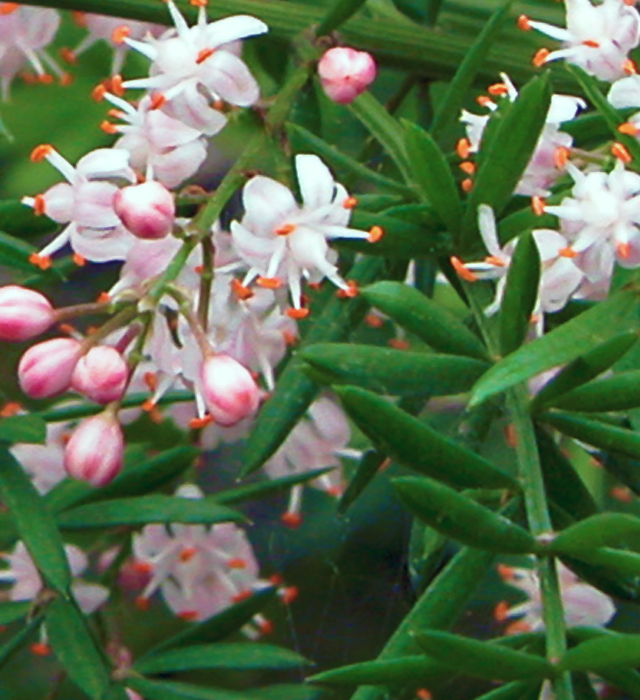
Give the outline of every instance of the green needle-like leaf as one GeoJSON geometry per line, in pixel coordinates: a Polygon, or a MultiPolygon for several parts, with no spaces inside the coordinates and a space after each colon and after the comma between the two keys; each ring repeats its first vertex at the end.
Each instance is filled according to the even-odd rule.
{"type": "Polygon", "coordinates": [[[640,635],[634,634],[612,634],[583,642],[567,652],[559,664],[559,669],[574,671],[591,671],[595,672],[624,667],[637,667],[640,663],[640,635]]]}
{"type": "Polygon", "coordinates": [[[44,444],[46,440],[46,423],[38,416],[34,414],[27,415],[18,415],[0,419],[0,442],[7,444],[25,443],[34,444],[44,444]]]}

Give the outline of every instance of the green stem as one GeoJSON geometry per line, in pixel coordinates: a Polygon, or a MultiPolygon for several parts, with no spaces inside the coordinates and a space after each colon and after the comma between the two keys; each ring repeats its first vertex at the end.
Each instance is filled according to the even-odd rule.
{"type": "Polygon", "coordinates": [[[202,269],[200,283],[198,316],[203,329],[207,331],[211,292],[214,276],[214,256],[215,254],[213,240],[211,236],[203,239],[201,243],[203,259],[202,269]]]}

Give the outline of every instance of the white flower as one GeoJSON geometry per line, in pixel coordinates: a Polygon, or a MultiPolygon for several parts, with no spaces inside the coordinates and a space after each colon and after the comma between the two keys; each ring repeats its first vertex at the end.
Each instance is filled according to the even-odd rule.
{"type": "Polygon", "coordinates": [[[629,69],[627,54],[640,43],[640,14],[624,0],[607,0],[595,5],[589,0],[565,0],[566,12],[566,29],[540,22],[531,21],[525,18],[523,24],[525,28],[533,28],[562,43],[562,48],[540,56],[540,63],[562,59],[579,66],[588,73],[606,81],[614,81],[628,73],[629,69]]]}
{"type": "Polygon", "coordinates": [[[335,262],[338,255],[328,247],[327,240],[338,238],[370,239],[370,234],[349,228],[351,199],[343,186],[335,182],[327,166],[315,155],[297,155],[295,161],[298,180],[303,202],[302,206],[298,204],[290,190],[279,182],[263,176],[256,176],[248,182],[243,191],[244,216],[241,222],[232,222],[231,231],[237,252],[250,268],[243,284],[248,284],[259,276],[274,287],[284,283],[289,287],[294,309],[302,310],[301,277],[312,283],[318,283],[325,277],[345,291],[349,291],[349,287],[339,274],[335,262]]]}
{"type": "MultiPolygon", "coordinates": [[[[620,79],[613,84],[608,94],[608,101],[617,109],[640,108],[640,76],[636,75],[632,75],[625,78],[620,79]]],[[[640,112],[635,112],[624,125],[621,125],[620,130],[631,135],[640,136],[640,112]]]]}
{"type": "MultiPolygon", "coordinates": [[[[126,150],[130,153],[130,165],[148,179],[156,179],[169,188],[174,188],[196,172],[206,158],[206,141],[199,130],[193,128],[155,108],[151,97],[146,96],[139,103],[137,109],[123,99],[105,92],[104,97],[117,107],[109,114],[127,123],[121,124],[103,123],[103,130],[122,135],[115,144],[114,148],[126,150]]],[[[220,113],[219,130],[226,124],[226,118],[220,113]]]]}
{"type": "Polygon", "coordinates": [[[68,243],[78,255],[95,262],[124,259],[135,238],[124,227],[113,209],[113,200],[118,189],[116,185],[104,180],[111,179],[123,179],[131,182],[135,181],[135,175],[128,164],[129,152],[118,149],[98,149],[82,157],[75,168],[49,145],[36,147],[31,160],[38,161],[46,158],[69,182],[56,184],[40,196],[23,198],[23,203],[33,208],[37,214],[44,214],[58,223],[67,225],[62,232],[41,251],[39,257],[45,259],[68,243]]]}
{"type": "Polygon", "coordinates": [[[0,82],[3,98],[8,99],[10,83],[25,64],[30,64],[41,82],[49,82],[52,77],[47,73],[46,66],[63,81],[66,77],[55,62],[44,50],[54,39],[60,23],[60,15],[56,10],[21,6],[16,3],[4,3],[0,4],[0,82]]]}
{"type": "Polygon", "coordinates": [[[149,36],[144,42],[123,38],[127,44],[152,60],[150,77],[123,82],[124,88],[141,88],[161,93],[164,98],[171,103],[175,117],[209,135],[219,131],[220,114],[209,106],[210,101],[222,100],[231,104],[245,107],[253,104],[259,99],[259,87],[245,64],[227,45],[245,38],[265,33],[269,28],[259,19],[244,15],[233,16],[215,22],[207,23],[205,6],[201,5],[197,25],[189,27],[173,2],[169,0],[167,4],[175,26],[175,31],[168,32],[158,39],[149,36]]]}
{"type": "Polygon", "coordinates": [[[60,482],[66,478],[63,461],[65,444],[65,439],[70,429],[70,423],[47,423],[46,443],[44,445],[21,443],[13,445],[10,449],[12,454],[30,476],[35,487],[40,494],[45,494],[60,482]]]}
{"type": "MultiPolygon", "coordinates": [[[[558,573],[566,626],[571,628],[580,626],[603,627],[607,625],[616,613],[616,608],[611,598],[597,589],[582,581],[570,570],[558,561],[558,573]]],[[[524,602],[509,608],[506,603],[501,603],[496,609],[496,616],[499,621],[514,618],[519,618],[507,628],[506,633],[511,634],[530,631],[538,631],[544,629],[543,610],[538,574],[532,569],[516,568],[500,565],[498,569],[501,576],[506,583],[522,591],[527,596],[524,602]]]]}
{"type": "Polygon", "coordinates": [[[585,174],[568,163],[568,170],[575,182],[571,197],[567,197],[557,206],[546,206],[545,211],[559,217],[562,223],[562,229],[572,242],[571,249],[580,256],[580,265],[592,283],[596,282],[604,276],[610,277],[614,258],[622,267],[635,268],[640,264],[640,175],[625,170],[623,162],[619,161],[610,173],[598,171],[585,174]]]}

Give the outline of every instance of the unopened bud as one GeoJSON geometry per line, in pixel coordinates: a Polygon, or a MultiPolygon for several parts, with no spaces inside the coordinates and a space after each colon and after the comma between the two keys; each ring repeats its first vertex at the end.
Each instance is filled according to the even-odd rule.
{"type": "Polygon", "coordinates": [[[201,372],[201,380],[203,395],[208,411],[217,423],[223,426],[231,426],[250,416],[257,410],[260,399],[260,391],[248,370],[242,365],[228,355],[214,355],[204,359],[201,372]]]}
{"type": "Polygon", "coordinates": [[[63,392],[69,388],[75,367],[82,354],[81,344],[72,338],[57,338],[34,345],[23,354],[18,367],[18,376],[20,385],[24,393],[32,398],[40,399],[54,396],[63,392]]]}
{"type": "Polygon", "coordinates": [[[342,104],[349,104],[370,85],[376,79],[377,69],[374,60],[370,54],[345,47],[337,47],[327,51],[320,60],[318,64],[318,73],[323,88],[328,97],[335,102],[342,104]]]}
{"type": "Polygon", "coordinates": [[[114,347],[104,346],[98,346],[93,348],[83,357],[78,362],[72,376],[72,388],[96,403],[105,404],[121,399],[126,386],[128,375],[127,365],[121,354],[114,347]]]}
{"type": "Polygon", "coordinates": [[[15,285],[0,287],[0,341],[22,342],[34,338],[47,330],[55,322],[55,312],[49,301],[41,294],[35,291],[15,285]]]}
{"type": "Polygon", "coordinates": [[[117,418],[109,410],[103,413],[83,420],[75,430],[65,448],[64,459],[64,466],[68,475],[72,478],[87,482],[96,487],[104,486],[110,482],[118,475],[122,468],[124,447],[124,438],[117,418]]]}
{"type": "Polygon", "coordinates": [[[163,185],[156,181],[149,181],[141,184],[128,186],[118,191],[114,198],[114,210],[126,228],[137,237],[143,239],[160,239],[166,237],[172,230],[175,218],[175,204],[172,194],[163,185]]]}

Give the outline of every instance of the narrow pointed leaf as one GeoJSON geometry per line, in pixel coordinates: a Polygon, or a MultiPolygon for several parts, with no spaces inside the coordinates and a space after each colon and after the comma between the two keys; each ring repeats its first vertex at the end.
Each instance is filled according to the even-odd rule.
{"type": "Polygon", "coordinates": [[[48,606],[46,617],[48,637],[55,654],[71,680],[94,700],[100,700],[108,690],[110,683],[110,676],[88,630],[83,616],[74,603],[58,598],[48,606]]]}
{"type": "Polygon", "coordinates": [[[567,413],[554,410],[541,414],[541,420],[569,436],[605,451],[616,451],[640,460],[640,433],[598,421],[583,418],[576,414],[567,413]]]}
{"type": "Polygon", "coordinates": [[[416,632],[416,640],[428,655],[465,674],[489,680],[519,680],[550,677],[554,676],[554,668],[546,659],[518,651],[439,631],[416,632]]]}
{"type": "Polygon", "coordinates": [[[559,666],[560,670],[581,671],[591,671],[596,672],[613,668],[627,667],[631,668],[640,665],[640,635],[634,634],[611,634],[583,642],[567,652],[561,660],[559,666]]]}
{"type": "Polygon", "coordinates": [[[454,180],[449,163],[432,136],[417,125],[405,120],[404,124],[405,131],[405,146],[411,169],[422,200],[431,204],[451,234],[458,234],[462,217],[462,206],[457,186],[454,180]]]}
{"type": "Polygon", "coordinates": [[[27,616],[32,607],[32,601],[8,601],[6,602],[0,603],[0,625],[6,625],[27,616]]]}
{"type": "Polygon", "coordinates": [[[145,660],[168,649],[215,642],[237,631],[253,618],[257,614],[263,610],[268,603],[276,598],[276,588],[267,588],[256,592],[249,598],[234,605],[206,620],[190,627],[182,632],[162,642],[148,652],[138,662],[145,660]]]}
{"type": "Polygon", "coordinates": [[[633,549],[635,544],[640,542],[640,519],[632,515],[620,513],[600,513],[592,516],[574,524],[559,533],[550,546],[551,551],[566,554],[578,554],[583,550],[589,550],[599,547],[622,547],[629,546],[633,549]]]}
{"type": "Polygon", "coordinates": [[[538,296],[541,268],[540,255],[537,244],[531,233],[524,233],[519,238],[509,267],[505,289],[500,311],[500,344],[502,355],[507,355],[516,350],[523,342],[529,327],[538,296]]]}
{"type": "Polygon", "coordinates": [[[417,471],[460,488],[501,488],[518,489],[517,483],[509,476],[501,472],[483,458],[447,439],[431,427],[398,408],[385,399],[363,389],[348,386],[334,388],[341,400],[345,410],[358,426],[382,452],[417,471]]]}
{"type": "Polygon", "coordinates": [[[102,528],[123,525],[141,525],[151,523],[174,523],[207,524],[238,521],[245,519],[241,514],[221,504],[212,496],[199,499],[191,499],[157,494],[132,498],[116,499],[83,505],[66,511],[58,515],[59,526],[64,529],[102,528]]]}
{"type": "Polygon", "coordinates": [[[625,576],[631,579],[640,577],[640,554],[633,552],[605,547],[588,550],[584,550],[574,555],[590,565],[597,567],[608,572],[612,576],[625,576]]]}
{"type": "MultiPolygon", "coordinates": [[[[640,587],[634,574],[621,573],[620,567],[625,565],[625,570],[629,570],[629,561],[621,563],[618,556],[614,556],[613,566],[609,553],[616,551],[603,548],[591,553],[590,557],[594,563],[586,562],[583,553],[580,558],[563,555],[561,560],[581,578],[588,583],[614,598],[635,603],[640,602],[640,587]]],[[[621,554],[633,554],[627,552],[621,554]]]]}
{"type": "Polygon", "coordinates": [[[273,494],[288,491],[294,486],[310,482],[334,470],[334,466],[329,468],[317,469],[303,473],[271,480],[271,479],[218,492],[214,496],[215,500],[219,503],[227,505],[233,505],[253,500],[261,499],[273,494]]]}
{"type": "Polygon", "coordinates": [[[246,698],[246,694],[220,688],[199,686],[188,683],[184,683],[168,681],[158,681],[135,677],[129,677],[125,682],[128,688],[135,691],[146,700],[242,700],[246,698]]]}
{"type": "MultiPolygon", "coordinates": [[[[318,394],[319,387],[303,373],[303,360],[294,357],[288,363],[278,380],[276,389],[272,395],[263,405],[249,436],[244,455],[244,468],[241,476],[246,476],[260,468],[277,450],[285,440],[291,430],[318,394]]],[[[362,299],[345,300],[336,298],[328,302],[314,326],[310,330],[300,345],[300,349],[319,342],[337,342],[347,339],[351,331],[363,318],[367,308],[366,302],[362,299]]],[[[355,265],[349,277],[361,284],[367,284],[382,276],[385,267],[380,260],[365,259],[355,265]]]]}
{"type": "Polygon", "coordinates": [[[32,484],[30,478],[10,453],[4,448],[0,448],[0,496],[3,502],[10,510],[20,535],[45,580],[63,596],[67,596],[71,580],[71,576],[61,537],[53,517],[45,506],[42,498],[32,484]]]}
{"type": "Polygon", "coordinates": [[[247,670],[260,669],[283,670],[300,668],[310,663],[307,659],[290,650],[268,644],[247,643],[239,643],[196,645],[158,653],[135,664],[135,668],[142,674],[158,674],[201,669],[216,669],[247,670]]]}
{"type": "Polygon", "coordinates": [[[2,669],[14,656],[35,634],[42,624],[43,618],[43,614],[39,614],[26,622],[10,639],[0,646],[0,669],[2,669]]]}
{"type": "Polygon", "coordinates": [[[446,93],[436,112],[430,131],[434,139],[442,145],[446,132],[457,119],[464,102],[479,70],[485,61],[487,55],[502,29],[505,22],[509,18],[513,0],[509,0],[493,14],[478,35],[475,41],[466,53],[449,85],[446,93]]]}
{"type": "Polygon", "coordinates": [[[0,441],[9,444],[23,443],[36,444],[44,444],[46,441],[46,423],[38,416],[34,414],[27,415],[18,415],[0,419],[0,441]]]}
{"type": "Polygon", "coordinates": [[[355,501],[378,472],[387,458],[385,454],[377,450],[368,450],[361,459],[356,470],[342,496],[338,504],[338,513],[344,514],[355,501]]]}
{"type": "Polygon", "coordinates": [[[612,338],[575,359],[563,369],[541,389],[533,400],[531,406],[533,411],[544,405],[555,403],[556,399],[587,383],[608,369],[629,351],[638,339],[637,333],[632,331],[623,333],[612,338]]]}
{"type": "Polygon", "coordinates": [[[534,682],[514,681],[516,682],[506,683],[476,698],[475,700],[538,700],[540,694],[541,682],[534,682]]]}
{"type": "Polygon", "coordinates": [[[447,355],[436,355],[375,346],[321,343],[304,349],[300,356],[315,369],[326,374],[327,383],[344,383],[356,385],[379,393],[394,396],[437,396],[452,395],[468,391],[479,377],[489,368],[488,363],[468,357],[447,355]]]}
{"type": "Polygon", "coordinates": [[[361,289],[361,295],[374,306],[397,322],[402,327],[418,336],[426,343],[439,352],[473,357],[479,359],[487,360],[487,352],[479,338],[449,312],[416,289],[402,283],[383,281],[361,289]]]}
{"type": "Polygon", "coordinates": [[[552,403],[555,407],[583,412],[598,412],[621,411],[640,407],[640,369],[626,372],[622,372],[613,376],[589,383],[559,397],[552,403]]]}
{"type": "Polygon", "coordinates": [[[513,193],[525,170],[535,149],[540,134],[544,126],[551,99],[551,88],[548,73],[531,79],[520,92],[519,96],[507,111],[495,128],[491,142],[483,151],[483,157],[468,202],[468,206],[463,225],[463,239],[466,245],[473,243],[477,235],[477,213],[479,204],[488,204],[499,215],[513,193]]]}
{"type": "Polygon", "coordinates": [[[311,683],[334,685],[350,685],[354,684],[383,685],[423,683],[431,682],[443,674],[451,675],[451,668],[423,655],[417,656],[412,655],[385,661],[372,661],[355,664],[317,674],[307,679],[311,683]]]}
{"type": "Polygon", "coordinates": [[[539,550],[536,541],[531,534],[524,529],[445,485],[426,478],[402,477],[393,479],[393,485],[401,500],[414,515],[442,534],[470,546],[494,552],[520,554],[531,553],[539,550]]]}
{"type": "Polygon", "coordinates": [[[638,296],[636,292],[626,291],[613,296],[551,331],[542,337],[520,348],[490,369],[479,381],[475,387],[470,405],[477,405],[490,397],[534,376],[546,370],[569,362],[602,344],[613,336],[635,329],[639,324],[637,308],[638,296]]]}
{"type": "Polygon", "coordinates": [[[333,3],[327,15],[316,31],[316,35],[319,37],[327,35],[337,29],[353,15],[359,10],[366,0],[333,0],[333,3]]]}

